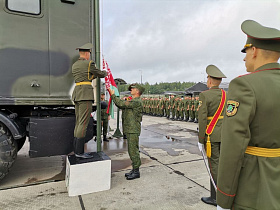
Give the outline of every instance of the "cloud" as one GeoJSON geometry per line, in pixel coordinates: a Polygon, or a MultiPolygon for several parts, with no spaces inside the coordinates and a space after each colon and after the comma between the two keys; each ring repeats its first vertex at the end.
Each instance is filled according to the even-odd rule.
{"type": "Polygon", "coordinates": [[[279,28],[280,18],[279,14],[280,6],[280,0],[275,1],[222,0],[200,0],[196,1],[184,0],[105,0],[103,3],[103,53],[110,66],[114,76],[123,78],[129,83],[140,80],[142,70],[143,82],[153,83],[157,82],[192,81],[196,82],[205,80],[205,67],[210,64],[216,64],[228,77],[227,82],[241,74],[246,73],[243,60],[244,55],[240,51],[246,41],[246,37],[240,28],[241,23],[247,19],[253,19],[264,25],[279,28]]]}

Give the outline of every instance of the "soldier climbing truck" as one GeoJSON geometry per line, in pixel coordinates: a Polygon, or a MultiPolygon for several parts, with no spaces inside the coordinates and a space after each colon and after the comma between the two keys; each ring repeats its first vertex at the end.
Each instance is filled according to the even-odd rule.
{"type": "MultiPolygon", "coordinates": [[[[17,156],[17,152],[21,149],[27,138],[29,142],[29,157],[39,157],[69,154],[73,149],[73,140],[75,121],[75,112],[71,97],[74,85],[71,69],[72,65],[78,58],[78,53],[75,48],[89,42],[95,43],[95,23],[94,14],[95,0],[0,0],[0,84],[0,181],[7,175],[17,156]]],[[[86,140],[90,140],[95,134],[94,123],[91,119],[87,134],[86,140]]]]}

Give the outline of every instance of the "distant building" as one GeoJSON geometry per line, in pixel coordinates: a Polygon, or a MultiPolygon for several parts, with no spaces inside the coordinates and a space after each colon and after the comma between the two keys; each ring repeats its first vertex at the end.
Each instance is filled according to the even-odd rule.
{"type": "MultiPolygon", "coordinates": [[[[197,83],[191,87],[186,89],[185,92],[186,95],[199,95],[199,93],[204,92],[202,91],[208,90],[207,83],[205,82],[199,82],[197,83]]],[[[219,87],[224,90],[227,91],[229,86],[229,83],[227,82],[222,83],[224,82],[222,82],[219,87]]]]}

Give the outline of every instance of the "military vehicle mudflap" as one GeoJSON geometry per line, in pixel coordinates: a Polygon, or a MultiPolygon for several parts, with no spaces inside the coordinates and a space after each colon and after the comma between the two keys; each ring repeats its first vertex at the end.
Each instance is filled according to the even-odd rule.
{"type": "Polygon", "coordinates": [[[0,122],[0,180],[2,179],[8,174],[9,170],[12,166],[16,159],[17,155],[17,151],[18,151],[16,142],[15,141],[10,132],[4,124],[0,122]]]}

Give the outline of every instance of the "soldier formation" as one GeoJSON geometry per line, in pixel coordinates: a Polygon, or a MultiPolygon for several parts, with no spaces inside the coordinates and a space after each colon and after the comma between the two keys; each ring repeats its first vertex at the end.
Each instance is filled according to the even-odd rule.
{"type": "Polygon", "coordinates": [[[147,115],[157,116],[162,117],[166,117],[167,119],[181,121],[191,122],[198,123],[199,98],[197,94],[197,96],[184,95],[186,96],[177,95],[179,96],[171,95],[170,96],[162,97],[142,97],[143,109],[143,113],[147,115]]]}

